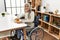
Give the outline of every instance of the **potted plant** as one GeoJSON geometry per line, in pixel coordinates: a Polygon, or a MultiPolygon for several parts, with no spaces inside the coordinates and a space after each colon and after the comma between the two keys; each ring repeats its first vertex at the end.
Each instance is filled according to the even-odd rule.
{"type": "Polygon", "coordinates": [[[5,15],[5,13],[0,14],[4,17],[5,15]]]}
{"type": "Polygon", "coordinates": [[[43,7],[44,11],[45,13],[46,11],[46,6],[43,7]]]}
{"type": "Polygon", "coordinates": [[[43,8],[46,9],[45,5],[43,8]]]}
{"type": "Polygon", "coordinates": [[[55,14],[56,16],[59,11],[57,8],[55,11],[55,14]]]}

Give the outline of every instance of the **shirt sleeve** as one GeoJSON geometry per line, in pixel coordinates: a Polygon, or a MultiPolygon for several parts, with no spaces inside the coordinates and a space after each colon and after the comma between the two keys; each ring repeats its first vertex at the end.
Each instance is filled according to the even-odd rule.
{"type": "Polygon", "coordinates": [[[21,21],[26,22],[33,22],[34,20],[34,12],[31,12],[30,17],[32,18],[25,20],[27,19],[21,21]]]}
{"type": "Polygon", "coordinates": [[[25,16],[25,14],[18,15],[20,16],[20,18],[25,16]]]}

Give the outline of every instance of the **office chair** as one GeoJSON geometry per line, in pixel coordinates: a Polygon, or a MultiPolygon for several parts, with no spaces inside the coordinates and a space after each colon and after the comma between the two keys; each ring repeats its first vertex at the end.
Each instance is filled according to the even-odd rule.
{"type": "Polygon", "coordinates": [[[44,30],[38,27],[34,27],[36,28],[32,29],[32,31],[31,31],[29,36],[30,38],[30,40],[43,40],[44,36],[44,30]]]}

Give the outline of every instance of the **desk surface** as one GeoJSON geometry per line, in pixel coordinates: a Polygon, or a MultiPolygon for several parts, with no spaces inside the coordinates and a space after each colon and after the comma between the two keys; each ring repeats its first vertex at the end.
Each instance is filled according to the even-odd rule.
{"type": "Polygon", "coordinates": [[[10,16],[2,17],[0,15],[0,32],[4,31],[11,30],[18,28],[26,27],[27,25],[28,24],[22,23],[18,24],[14,22],[10,16]]]}

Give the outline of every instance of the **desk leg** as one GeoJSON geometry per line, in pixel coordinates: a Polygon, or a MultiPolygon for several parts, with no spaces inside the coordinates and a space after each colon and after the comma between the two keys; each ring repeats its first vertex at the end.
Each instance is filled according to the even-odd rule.
{"type": "Polygon", "coordinates": [[[27,29],[23,28],[24,36],[24,40],[26,40],[26,30],[27,29]]]}
{"type": "MultiPolygon", "coordinates": [[[[60,38],[60,30],[59,30],[59,38],[60,38]]],[[[59,39],[60,40],[60,39],[59,39]]]]}

